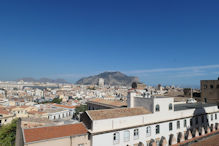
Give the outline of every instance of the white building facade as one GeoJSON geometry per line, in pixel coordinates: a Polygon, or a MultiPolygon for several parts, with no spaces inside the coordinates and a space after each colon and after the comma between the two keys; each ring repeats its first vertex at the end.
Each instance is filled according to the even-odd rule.
{"type": "Polygon", "coordinates": [[[203,135],[212,131],[218,130],[219,117],[219,110],[216,105],[206,104],[180,104],[174,105],[174,98],[164,97],[156,97],[148,98],[136,97],[130,93],[127,100],[128,105],[131,109],[127,112],[125,108],[120,108],[120,112],[116,109],[92,111],[86,111],[83,121],[89,130],[91,139],[91,146],[137,146],[142,145],[146,146],[153,145],[172,145],[200,135],[203,135]],[[129,111],[136,110],[136,107],[143,107],[149,112],[145,114],[136,114],[135,112],[131,115],[129,111]],[[127,114],[129,116],[123,116],[127,114]]]}

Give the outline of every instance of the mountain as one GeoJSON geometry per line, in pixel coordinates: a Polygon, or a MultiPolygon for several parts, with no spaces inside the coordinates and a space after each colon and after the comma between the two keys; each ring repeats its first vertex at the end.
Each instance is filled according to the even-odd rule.
{"type": "Polygon", "coordinates": [[[36,82],[47,83],[45,82],[54,83],[69,83],[63,79],[56,79],[44,78],[36,79],[29,77],[25,77],[17,80],[18,81],[23,80],[25,82],[36,82]]]}
{"type": "Polygon", "coordinates": [[[76,82],[76,84],[89,85],[96,85],[98,82],[99,78],[103,78],[104,80],[104,84],[107,85],[116,85],[131,86],[132,83],[135,82],[139,82],[139,79],[137,77],[129,76],[126,75],[120,72],[105,72],[101,73],[97,75],[87,77],[83,78],[82,78],[76,82]]]}

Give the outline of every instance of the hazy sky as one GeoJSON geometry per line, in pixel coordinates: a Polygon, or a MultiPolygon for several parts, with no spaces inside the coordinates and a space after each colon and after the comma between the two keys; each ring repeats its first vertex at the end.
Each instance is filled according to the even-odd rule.
{"type": "Polygon", "coordinates": [[[153,0],[131,1],[127,0],[123,1],[117,0],[104,1],[84,0],[21,0],[0,0],[0,80],[11,80],[23,77],[33,77],[38,78],[43,77],[58,78],[62,78],[73,82],[83,76],[92,75],[105,71],[120,71],[130,75],[138,76],[140,80],[148,84],[169,84],[195,86],[199,86],[200,79],[216,79],[219,75],[219,0],[153,0]]]}

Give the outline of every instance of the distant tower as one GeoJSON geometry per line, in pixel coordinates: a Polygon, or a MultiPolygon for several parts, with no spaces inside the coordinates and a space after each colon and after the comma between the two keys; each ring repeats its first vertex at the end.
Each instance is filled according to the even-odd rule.
{"type": "Polygon", "coordinates": [[[99,78],[98,83],[99,86],[104,86],[104,79],[103,78],[99,78]]]}
{"type": "Polygon", "coordinates": [[[161,84],[158,84],[157,89],[161,91],[162,89],[162,88],[161,84]]]}

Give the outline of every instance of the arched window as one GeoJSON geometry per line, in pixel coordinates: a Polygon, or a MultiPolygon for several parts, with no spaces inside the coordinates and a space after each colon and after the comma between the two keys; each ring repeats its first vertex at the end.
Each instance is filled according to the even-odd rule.
{"type": "Polygon", "coordinates": [[[119,132],[115,132],[113,135],[113,140],[114,144],[118,144],[119,143],[120,135],[119,137],[119,132]]]}
{"type": "Polygon", "coordinates": [[[172,110],[173,106],[172,108],[172,103],[170,103],[169,106],[169,110],[172,110]]]}
{"type": "Polygon", "coordinates": [[[156,113],[158,111],[160,111],[160,106],[157,104],[155,108],[156,113]]]}
{"type": "Polygon", "coordinates": [[[156,132],[155,130],[156,134],[158,134],[160,133],[160,129],[159,125],[156,125],[156,132]]]}

